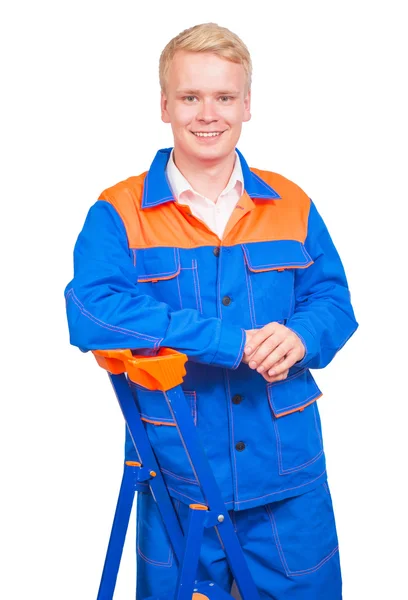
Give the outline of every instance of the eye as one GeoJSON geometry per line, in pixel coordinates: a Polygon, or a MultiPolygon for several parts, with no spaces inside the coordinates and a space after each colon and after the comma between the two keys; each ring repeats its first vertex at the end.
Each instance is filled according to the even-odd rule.
{"type": "Polygon", "coordinates": [[[220,99],[222,103],[225,103],[229,101],[229,100],[233,100],[233,97],[231,96],[221,96],[220,99]]]}
{"type": "Polygon", "coordinates": [[[186,101],[188,102],[186,103],[192,103],[196,98],[197,100],[197,97],[192,95],[187,96],[183,97],[183,100],[186,101]]]}

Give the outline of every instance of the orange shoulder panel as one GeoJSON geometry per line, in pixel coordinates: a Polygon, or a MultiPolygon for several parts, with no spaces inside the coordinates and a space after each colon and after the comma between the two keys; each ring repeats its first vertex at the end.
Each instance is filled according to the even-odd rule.
{"type": "MultiPolygon", "coordinates": [[[[112,204],[120,216],[126,228],[129,248],[170,247],[188,248],[211,245],[219,245],[220,241],[215,233],[211,232],[203,223],[193,217],[186,206],[171,201],[145,210],[141,210],[144,181],[147,171],[138,176],[131,177],[107,189],[100,195],[99,200],[104,200],[112,204]]],[[[282,176],[272,172],[251,168],[251,170],[272,187],[282,198],[275,200],[251,199],[245,191],[241,197],[226,229],[222,243],[228,246],[258,241],[291,240],[304,241],[307,235],[307,225],[310,206],[310,199],[299,186],[282,176]]]]}
{"type": "Polygon", "coordinates": [[[132,247],[136,231],[135,227],[131,224],[137,225],[137,220],[135,224],[135,218],[140,211],[140,207],[143,191],[143,186],[147,171],[140,175],[131,177],[112,186],[104,190],[100,195],[98,200],[103,200],[109,202],[115,209],[121,218],[125,226],[127,233],[129,246],[132,247]]]}
{"type": "Polygon", "coordinates": [[[256,210],[252,211],[244,226],[239,233],[239,240],[235,243],[242,243],[252,241],[293,240],[304,242],[307,235],[308,220],[310,208],[310,198],[298,185],[279,174],[267,171],[251,168],[251,170],[272,187],[279,195],[281,199],[273,200],[255,200],[256,210]]]}
{"type": "Polygon", "coordinates": [[[168,202],[142,210],[141,205],[143,194],[143,186],[147,171],[138,176],[131,177],[107,189],[100,195],[99,200],[105,200],[112,204],[120,216],[125,226],[130,248],[169,247],[189,248],[198,246],[215,244],[218,238],[203,225],[197,227],[197,223],[184,205],[179,205],[174,202],[168,202]]]}

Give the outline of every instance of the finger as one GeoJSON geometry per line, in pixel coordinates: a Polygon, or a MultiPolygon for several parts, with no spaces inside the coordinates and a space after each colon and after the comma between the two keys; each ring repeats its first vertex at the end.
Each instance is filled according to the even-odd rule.
{"type": "Polygon", "coordinates": [[[276,323],[269,323],[262,328],[256,331],[256,332],[250,339],[245,347],[244,352],[245,355],[250,355],[271,335],[272,335],[275,330],[275,326],[279,324],[276,323]]]}
{"type": "Polygon", "coordinates": [[[250,338],[244,349],[244,356],[248,357],[256,352],[258,348],[270,335],[265,328],[261,328],[263,329],[257,331],[254,335],[250,336],[250,338]]]}
{"type": "Polygon", "coordinates": [[[267,382],[269,383],[273,383],[279,381],[281,381],[287,378],[289,371],[290,370],[285,370],[284,372],[279,375],[275,376],[269,376],[268,373],[263,373],[263,375],[262,375],[267,382]]]}
{"type": "Polygon", "coordinates": [[[297,362],[298,358],[298,352],[288,352],[284,358],[284,360],[279,363],[275,363],[272,368],[269,368],[268,375],[272,377],[279,375],[286,370],[288,370],[297,362]]]}
{"type": "Polygon", "coordinates": [[[242,362],[246,363],[247,365],[252,359],[255,355],[257,351],[257,347],[256,349],[252,351],[252,354],[246,355],[245,356],[245,352],[242,359],[242,362]]]}
{"type": "Polygon", "coordinates": [[[283,363],[283,362],[286,358],[286,355],[284,356],[276,363],[275,364],[274,366],[277,366],[283,363]]]}
{"type": "Polygon", "coordinates": [[[260,362],[257,369],[259,373],[265,372],[275,366],[275,364],[282,360],[290,351],[292,347],[290,340],[285,339],[274,348],[272,352],[269,353],[262,362],[260,362]]]}
{"type": "Polygon", "coordinates": [[[282,327],[277,323],[278,329],[271,328],[272,334],[264,340],[252,354],[251,359],[255,364],[251,367],[254,368],[258,367],[264,360],[267,355],[273,352],[273,351],[285,338],[285,331],[279,328],[282,327]]]}
{"type": "Polygon", "coordinates": [[[280,340],[278,336],[272,335],[263,342],[252,355],[249,364],[250,368],[255,369],[261,365],[266,358],[272,353],[279,344],[280,340]]]}
{"type": "MultiPolygon", "coordinates": [[[[274,367],[277,366],[283,362],[286,358],[286,356],[283,356],[282,359],[275,364],[274,367]]],[[[264,369],[263,372],[264,375],[266,370],[266,369],[264,369]]]]}
{"type": "Polygon", "coordinates": [[[247,362],[250,362],[248,361],[253,360],[257,353],[259,349],[259,347],[255,349],[254,349],[252,353],[253,354],[248,355],[246,358],[247,362]]]}

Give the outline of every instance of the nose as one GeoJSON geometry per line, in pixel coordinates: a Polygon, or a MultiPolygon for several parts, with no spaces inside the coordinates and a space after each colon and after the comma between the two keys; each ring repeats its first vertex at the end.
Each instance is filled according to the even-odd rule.
{"type": "Polygon", "coordinates": [[[218,116],[213,101],[210,99],[203,99],[200,105],[200,109],[196,117],[200,121],[204,123],[210,123],[218,120],[218,116]]]}

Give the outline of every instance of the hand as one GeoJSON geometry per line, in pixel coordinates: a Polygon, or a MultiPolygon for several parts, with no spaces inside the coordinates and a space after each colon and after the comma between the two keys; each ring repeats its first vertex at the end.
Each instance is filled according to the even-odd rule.
{"type": "MultiPolygon", "coordinates": [[[[251,330],[246,330],[246,342],[245,347],[251,347],[254,349],[252,354],[244,354],[242,360],[243,364],[248,364],[253,356],[255,355],[257,349],[258,349],[252,341],[254,334],[262,329],[253,329],[251,330]]],[[[270,382],[275,381],[275,377],[271,377],[266,373],[262,371],[262,375],[266,381],[270,382]]],[[[284,358],[283,358],[275,364],[275,368],[276,367],[283,362],[284,358]]],[[[282,374],[282,379],[287,376],[288,370],[282,374]]]]}
{"type": "Polygon", "coordinates": [[[289,370],[293,365],[304,357],[305,353],[305,348],[299,337],[291,330],[283,325],[273,322],[257,330],[248,330],[246,344],[242,361],[250,366],[250,368],[255,369],[269,382],[279,381],[286,378],[289,370]]]}
{"type": "MultiPolygon", "coordinates": [[[[245,331],[246,335],[245,348],[250,347],[252,347],[255,351],[256,347],[252,342],[253,336],[259,331],[261,330],[258,329],[250,329],[252,330],[247,330],[245,331]]],[[[251,355],[245,354],[245,351],[244,354],[242,358],[242,362],[246,364],[250,363],[249,362],[250,356],[251,355]]]]}

